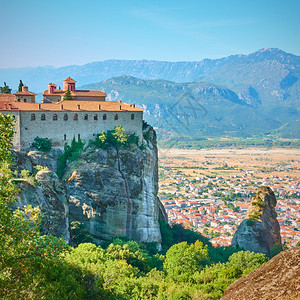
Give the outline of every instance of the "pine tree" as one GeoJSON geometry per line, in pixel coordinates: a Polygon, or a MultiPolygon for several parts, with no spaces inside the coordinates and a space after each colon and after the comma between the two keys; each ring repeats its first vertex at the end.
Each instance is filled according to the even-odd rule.
{"type": "Polygon", "coordinates": [[[22,90],[22,88],[24,85],[21,79],[18,87],[18,92],[21,92],[22,90]]]}
{"type": "Polygon", "coordinates": [[[0,93],[7,94],[11,94],[11,88],[10,90],[9,86],[6,85],[6,82],[4,82],[4,87],[0,87],[0,93]]]}
{"type": "Polygon", "coordinates": [[[64,95],[63,100],[73,100],[72,95],[71,97],[71,93],[69,89],[68,87],[68,89],[64,95]]]}

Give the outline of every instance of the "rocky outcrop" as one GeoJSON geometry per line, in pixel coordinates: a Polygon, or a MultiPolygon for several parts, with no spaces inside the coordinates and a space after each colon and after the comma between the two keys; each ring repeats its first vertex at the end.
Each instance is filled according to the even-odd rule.
{"type": "Polygon", "coordinates": [[[62,237],[68,242],[70,238],[69,229],[69,212],[67,192],[65,186],[53,171],[47,170],[43,171],[39,171],[35,177],[35,181],[29,180],[30,181],[24,180],[19,184],[20,192],[18,197],[18,201],[15,205],[15,207],[22,207],[26,205],[38,206],[43,214],[42,220],[41,233],[44,234],[50,234],[58,237],[62,237]]]}
{"type": "Polygon", "coordinates": [[[166,219],[166,214],[157,196],[158,188],[158,165],[156,135],[152,127],[147,125],[144,129],[146,138],[141,145],[132,144],[127,148],[117,149],[113,147],[105,149],[87,147],[77,160],[69,163],[63,179],[59,179],[56,174],[59,150],[53,149],[47,154],[37,151],[13,153],[15,161],[14,170],[18,174],[20,191],[19,200],[15,207],[21,207],[28,204],[39,206],[43,215],[42,233],[64,237],[68,242],[69,238],[69,222],[78,221],[84,224],[96,243],[119,236],[125,236],[143,242],[161,242],[161,235],[158,219],[166,219]],[[20,174],[25,169],[32,174],[37,173],[34,181],[32,176],[29,181],[20,174]],[[40,166],[48,167],[41,171],[37,172],[40,166]]]}
{"type": "Polygon", "coordinates": [[[280,227],[277,218],[277,214],[275,210],[275,207],[277,203],[275,196],[271,188],[263,186],[259,188],[256,194],[251,199],[251,203],[247,213],[246,219],[240,224],[234,235],[232,242],[232,246],[237,246],[245,250],[256,252],[260,252],[269,255],[272,248],[275,244],[281,244],[280,227]]]}
{"type": "Polygon", "coordinates": [[[300,299],[300,270],[299,266],[300,256],[300,247],[295,247],[282,252],[275,256],[270,261],[243,277],[231,284],[225,291],[224,296],[220,299],[225,300],[229,300],[233,299],[238,300],[246,300],[250,299],[255,300],[278,299],[285,300],[300,299]]]}
{"type": "Polygon", "coordinates": [[[70,163],[67,168],[65,175],[69,195],[70,221],[79,221],[85,224],[90,234],[94,237],[94,241],[98,242],[118,236],[126,236],[141,242],[161,242],[161,237],[158,219],[160,214],[160,203],[157,196],[158,186],[158,163],[155,131],[149,126],[144,130],[148,130],[148,142],[141,147],[133,143],[127,148],[118,150],[112,146],[106,150],[98,148],[88,148],[77,161],[70,163]]]}

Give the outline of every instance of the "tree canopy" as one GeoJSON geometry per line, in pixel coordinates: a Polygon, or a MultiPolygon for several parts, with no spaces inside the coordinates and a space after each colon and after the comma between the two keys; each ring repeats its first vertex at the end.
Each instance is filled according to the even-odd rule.
{"type": "Polygon", "coordinates": [[[7,86],[6,82],[4,82],[4,86],[2,87],[0,87],[0,93],[7,94],[11,94],[11,90],[13,89],[10,89],[8,85],[7,86]]]}

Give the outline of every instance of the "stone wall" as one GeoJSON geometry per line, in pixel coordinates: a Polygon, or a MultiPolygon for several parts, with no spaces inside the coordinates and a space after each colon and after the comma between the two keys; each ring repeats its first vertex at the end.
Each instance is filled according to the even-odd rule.
{"type": "Polygon", "coordinates": [[[97,111],[93,112],[81,111],[40,111],[36,112],[32,111],[22,111],[20,112],[12,112],[16,117],[17,123],[15,128],[16,130],[16,135],[14,139],[14,146],[23,149],[29,148],[35,137],[48,138],[52,141],[54,147],[63,147],[66,142],[70,143],[74,136],[77,140],[79,136],[83,140],[87,141],[94,138],[99,133],[103,130],[112,130],[115,126],[120,125],[125,129],[127,133],[134,133],[142,140],[142,124],[143,112],[131,112],[125,111],[121,112],[103,111],[101,112],[97,111]],[[57,116],[57,120],[52,120],[55,113],[57,116]],[[118,114],[118,120],[114,120],[115,114],[118,114]],[[75,113],[78,117],[78,120],[74,120],[75,113]],[[31,120],[33,113],[35,116],[35,120],[31,120]],[[42,115],[45,115],[45,120],[41,120],[42,115]],[[130,119],[132,114],[134,114],[134,120],[130,119]],[[103,115],[106,114],[106,120],[103,120],[103,115]],[[85,119],[85,115],[89,116],[87,120],[85,119]],[[63,119],[66,114],[67,120],[63,119]],[[97,119],[93,118],[97,115],[97,119]]]}

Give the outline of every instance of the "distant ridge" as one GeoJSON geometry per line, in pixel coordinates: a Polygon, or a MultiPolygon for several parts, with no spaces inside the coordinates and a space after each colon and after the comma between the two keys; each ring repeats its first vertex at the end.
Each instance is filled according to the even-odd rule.
{"type": "Polygon", "coordinates": [[[32,68],[8,69],[0,69],[0,86],[5,80],[12,89],[17,88],[20,78],[33,92],[40,92],[46,88],[49,82],[60,82],[69,75],[77,81],[78,85],[91,89],[102,89],[110,95],[110,99],[123,99],[144,106],[146,117],[153,125],[158,116],[166,117],[170,116],[170,105],[187,92],[204,105],[209,113],[202,119],[192,122],[192,130],[202,135],[238,135],[247,136],[258,133],[279,132],[283,137],[300,138],[300,79],[300,56],[294,55],[275,48],[266,48],[247,55],[240,54],[218,59],[205,59],[201,61],[187,62],[174,62],[147,60],[109,60],[89,63],[82,66],[75,65],[58,68],[49,66],[32,68]]]}

